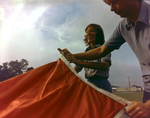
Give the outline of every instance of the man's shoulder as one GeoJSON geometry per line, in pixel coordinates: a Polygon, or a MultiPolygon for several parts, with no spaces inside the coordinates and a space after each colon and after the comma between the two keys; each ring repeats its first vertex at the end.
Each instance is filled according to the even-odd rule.
{"type": "Polygon", "coordinates": [[[141,9],[144,8],[145,8],[146,11],[147,9],[146,10],[147,7],[150,12],[150,3],[146,2],[143,0],[142,0],[141,5],[141,9]]]}
{"type": "Polygon", "coordinates": [[[128,23],[129,22],[127,18],[123,18],[119,23],[117,27],[116,28],[117,31],[122,31],[128,23]]]}
{"type": "Polygon", "coordinates": [[[150,7],[150,3],[145,1],[146,0],[142,0],[141,5],[148,6],[150,7]]]}

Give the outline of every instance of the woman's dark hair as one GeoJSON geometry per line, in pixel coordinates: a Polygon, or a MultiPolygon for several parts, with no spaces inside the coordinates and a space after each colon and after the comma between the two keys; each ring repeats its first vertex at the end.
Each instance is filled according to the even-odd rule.
{"type": "MultiPolygon", "coordinates": [[[[96,38],[96,44],[100,44],[103,45],[105,41],[104,39],[104,35],[103,30],[100,25],[94,24],[89,24],[85,29],[85,33],[87,29],[91,26],[95,28],[96,28],[97,33],[96,38]]],[[[87,40],[86,36],[85,34],[85,37],[84,41],[87,47],[88,45],[89,47],[89,44],[87,40]]]]}

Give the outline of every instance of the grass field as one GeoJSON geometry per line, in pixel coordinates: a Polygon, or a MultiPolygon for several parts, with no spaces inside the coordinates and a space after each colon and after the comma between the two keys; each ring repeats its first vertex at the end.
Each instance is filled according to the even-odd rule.
{"type": "Polygon", "coordinates": [[[120,92],[122,93],[118,92],[115,92],[114,94],[123,98],[127,100],[132,101],[142,102],[143,94],[143,92],[120,92]]]}

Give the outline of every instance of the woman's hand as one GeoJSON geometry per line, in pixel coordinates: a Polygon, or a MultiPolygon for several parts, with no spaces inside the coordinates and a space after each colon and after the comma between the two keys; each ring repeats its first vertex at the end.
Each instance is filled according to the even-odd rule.
{"type": "Polygon", "coordinates": [[[80,61],[75,58],[71,53],[70,53],[66,55],[66,59],[71,63],[73,63],[77,65],[80,65],[80,61]]]}
{"type": "Polygon", "coordinates": [[[62,49],[58,48],[58,51],[65,56],[65,58],[71,63],[75,63],[73,64],[79,65],[80,63],[80,61],[79,61],[74,57],[72,53],[71,53],[65,48],[66,49],[62,49]]]}

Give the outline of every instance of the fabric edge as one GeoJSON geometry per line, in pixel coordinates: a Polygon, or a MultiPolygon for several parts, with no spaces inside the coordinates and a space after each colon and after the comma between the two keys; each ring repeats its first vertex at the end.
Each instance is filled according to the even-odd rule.
{"type": "Polygon", "coordinates": [[[93,84],[83,79],[73,68],[65,57],[64,57],[61,53],[59,58],[68,66],[68,67],[74,74],[84,82],[96,90],[100,92],[114,100],[120,103],[121,104],[126,105],[126,107],[125,107],[117,113],[114,117],[115,118],[127,118],[128,116],[125,110],[127,108],[132,105],[132,102],[129,101],[125,99],[115,95],[111,93],[99,88],[93,84]]]}
{"type": "Polygon", "coordinates": [[[74,74],[87,84],[89,85],[96,90],[102,93],[107,96],[108,96],[118,102],[124,105],[126,104],[130,104],[131,102],[125,99],[115,95],[111,93],[99,88],[93,84],[85,80],[77,73],[66,59],[62,54],[60,54],[60,58],[70,69],[74,74]]]}

